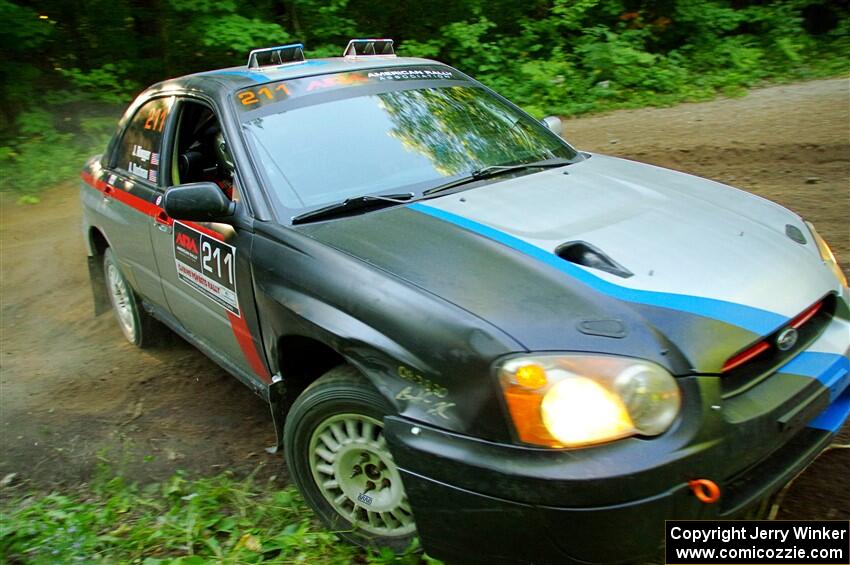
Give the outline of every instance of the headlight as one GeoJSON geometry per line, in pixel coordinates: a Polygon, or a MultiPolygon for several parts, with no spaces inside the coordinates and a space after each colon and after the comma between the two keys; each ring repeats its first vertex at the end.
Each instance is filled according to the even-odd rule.
{"type": "Polygon", "coordinates": [[[805,222],[808,227],[817,246],[821,257],[823,261],[833,272],[839,281],[844,287],[848,287],[848,281],[828,244],[818,233],[811,222],[805,222]]]}
{"type": "Polygon", "coordinates": [[[499,365],[499,378],[510,415],[520,440],[525,443],[554,447],[577,447],[610,441],[634,435],[654,436],[666,431],[678,415],[681,402],[679,388],[674,378],[663,368],[650,362],[622,357],[578,354],[574,355],[544,354],[512,358],[499,365]]]}

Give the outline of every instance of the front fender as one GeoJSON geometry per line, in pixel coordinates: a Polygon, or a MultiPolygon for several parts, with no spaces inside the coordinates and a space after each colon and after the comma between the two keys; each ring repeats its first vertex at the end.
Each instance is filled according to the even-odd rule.
{"type": "Polygon", "coordinates": [[[402,416],[448,430],[498,441],[510,441],[510,433],[502,411],[498,387],[491,377],[490,367],[493,361],[504,354],[524,350],[512,338],[494,326],[451,304],[386,272],[290,229],[279,226],[264,225],[258,228],[252,256],[256,294],[265,346],[274,371],[280,371],[277,344],[282,336],[303,336],[325,344],[361,370],[402,416]]]}

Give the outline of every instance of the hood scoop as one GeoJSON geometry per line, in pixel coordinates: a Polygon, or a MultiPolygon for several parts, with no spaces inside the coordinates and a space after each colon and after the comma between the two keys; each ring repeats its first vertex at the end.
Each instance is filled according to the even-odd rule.
{"type": "Polygon", "coordinates": [[[632,277],[633,273],[619,264],[599,249],[583,241],[566,242],[559,246],[555,251],[556,255],[561,258],[572,263],[599,270],[624,278],[632,277]]]}

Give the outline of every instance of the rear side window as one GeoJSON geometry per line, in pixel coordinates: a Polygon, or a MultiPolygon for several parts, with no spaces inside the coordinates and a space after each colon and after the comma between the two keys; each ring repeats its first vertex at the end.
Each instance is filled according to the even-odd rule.
{"type": "Polygon", "coordinates": [[[117,168],[127,171],[131,176],[157,185],[159,171],[160,153],[165,124],[174,102],[174,97],[154,99],[144,104],[136,113],[124,132],[117,154],[117,168]]]}

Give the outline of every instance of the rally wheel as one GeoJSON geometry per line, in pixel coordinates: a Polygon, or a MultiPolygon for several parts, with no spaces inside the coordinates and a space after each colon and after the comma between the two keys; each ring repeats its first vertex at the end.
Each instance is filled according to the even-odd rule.
{"type": "Polygon", "coordinates": [[[104,254],[104,274],[106,282],[107,290],[116,319],[123,334],[130,343],[141,348],[146,348],[158,341],[162,334],[164,328],[149,314],[139,307],[139,300],[127,281],[122,272],[111,248],[107,248],[104,254]]]}
{"type": "Polygon", "coordinates": [[[386,547],[400,552],[408,548],[416,532],[415,522],[399,472],[384,438],[382,419],[392,410],[387,402],[355,368],[345,365],[332,369],[306,389],[298,398],[287,415],[284,438],[286,459],[292,479],[310,505],[323,522],[340,536],[361,546],[386,547]]]}

